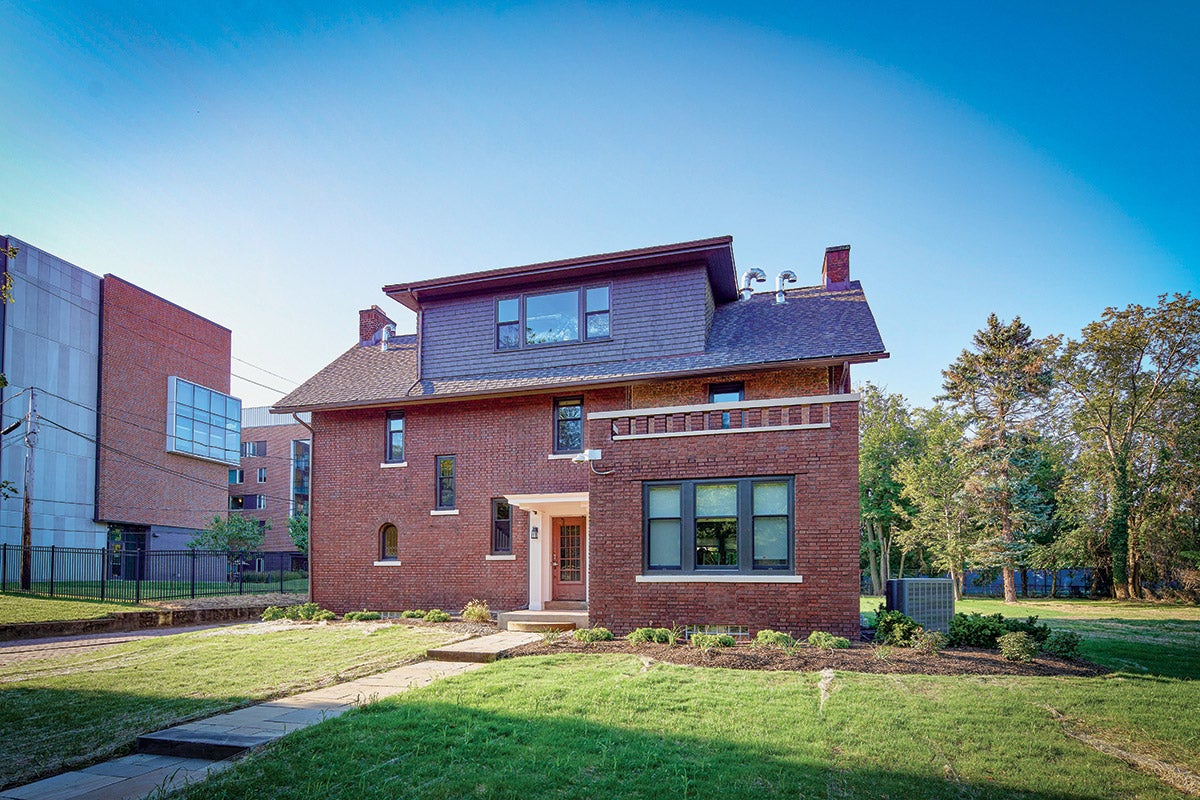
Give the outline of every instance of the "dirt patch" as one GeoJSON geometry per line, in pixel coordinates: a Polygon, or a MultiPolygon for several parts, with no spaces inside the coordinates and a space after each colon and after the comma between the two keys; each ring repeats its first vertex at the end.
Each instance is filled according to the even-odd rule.
{"type": "Polygon", "coordinates": [[[142,601],[142,605],[165,610],[225,609],[230,608],[255,608],[271,606],[284,606],[297,605],[306,602],[306,595],[294,593],[267,593],[265,594],[250,594],[176,599],[156,601],[142,601]]]}
{"type": "Polygon", "coordinates": [[[537,642],[514,649],[507,654],[513,657],[573,653],[590,654],[613,653],[636,655],[641,658],[689,666],[775,671],[819,671],[827,669],[863,673],[947,675],[993,675],[1089,677],[1108,674],[1108,669],[1087,661],[1071,661],[1043,655],[1029,663],[1009,662],[996,651],[967,648],[948,649],[936,656],[922,654],[909,649],[895,648],[882,660],[868,644],[858,644],[828,652],[809,647],[799,647],[789,652],[779,649],[741,645],[731,648],[713,648],[706,654],[694,647],[683,645],[673,647],[663,644],[633,644],[622,640],[584,644],[567,635],[558,637],[552,644],[537,642]]]}

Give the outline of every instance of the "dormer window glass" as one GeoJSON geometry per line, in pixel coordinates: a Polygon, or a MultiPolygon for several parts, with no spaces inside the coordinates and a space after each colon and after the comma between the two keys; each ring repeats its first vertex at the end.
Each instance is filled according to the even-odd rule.
{"type": "Polygon", "coordinates": [[[610,286],[596,286],[498,299],[495,305],[495,346],[497,351],[567,343],[607,340],[611,337],[611,313],[610,286]]]}

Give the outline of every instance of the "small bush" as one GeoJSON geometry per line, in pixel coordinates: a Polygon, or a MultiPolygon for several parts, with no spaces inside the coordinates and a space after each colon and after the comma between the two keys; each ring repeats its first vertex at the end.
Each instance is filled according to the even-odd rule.
{"type": "Polygon", "coordinates": [[[1035,639],[1029,634],[1023,631],[1013,631],[1002,635],[997,640],[997,644],[1004,658],[1010,661],[1029,662],[1033,660],[1038,648],[1035,639]]]}
{"type": "Polygon", "coordinates": [[[986,616],[976,613],[969,614],[957,613],[951,618],[949,640],[951,646],[961,646],[994,649],[998,638],[1008,632],[1002,615],[998,614],[986,616]]]}
{"type": "Polygon", "coordinates": [[[1048,625],[1037,623],[1038,616],[1031,616],[1024,620],[1012,618],[1004,618],[1005,629],[1009,632],[1023,632],[1029,634],[1039,647],[1045,643],[1050,635],[1051,631],[1048,625]]]}
{"type": "Polygon", "coordinates": [[[336,615],[332,611],[324,609],[319,609],[310,617],[311,621],[331,621],[336,619],[336,615]]]}
{"type": "Polygon", "coordinates": [[[424,610],[406,610],[401,612],[400,617],[408,619],[423,619],[427,612],[424,610]]]}
{"type": "Polygon", "coordinates": [[[903,647],[912,647],[923,627],[912,618],[896,610],[888,611],[881,605],[876,615],[875,636],[875,641],[881,644],[903,647]]]}
{"type": "Polygon", "coordinates": [[[731,635],[725,634],[710,634],[696,633],[689,638],[692,645],[700,649],[705,654],[714,647],[735,647],[736,641],[731,635]]]}
{"type": "Polygon", "coordinates": [[[937,656],[948,644],[949,639],[947,635],[937,631],[933,631],[922,629],[917,636],[912,646],[915,651],[924,654],[937,656]]]}
{"type": "Polygon", "coordinates": [[[807,639],[808,644],[822,650],[829,651],[840,648],[848,648],[850,645],[849,639],[843,637],[839,637],[827,632],[819,631],[813,631],[807,639]]]}
{"type": "Polygon", "coordinates": [[[1041,646],[1042,650],[1051,655],[1067,659],[1074,659],[1078,657],[1082,637],[1073,631],[1061,630],[1054,630],[1041,646]]]}
{"type": "Polygon", "coordinates": [[[592,627],[594,628],[576,629],[573,633],[574,638],[580,642],[589,643],[601,641],[610,641],[615,638],[609,629],[602,627],[592,627]]]}
{"type": "Polygon", "coordinates": [[[769,629],[764,629],[759,631],[751,644],[757,647],[775,647],[787,650],[793,648],[797,643],[793,637],[786,633],[769,629]]]}
{"type": "Polygon", "coordinates": [[[469,601],[462,610],[461,615],[464,620],[475,622],[484,623],[491,621],[491,611],[486,601],[474,599],[469,601]]]}
{"type": "Polygon", "coordinates": [[[342,616],[345,621],[371,621],[381,619],[381,612],[369,611],[365,609],[361,611],[348,612],[342,616]]]}
{"type": "Polygon", "coordinates": [[[424,620],[437,623],[450,621],[451,615],[446,612],[439,609],[431,609],[425,613],[423,618],[424,620]]]}
{"type": "Polygon", "coordinates": [[[649,627],[643,627],[635,629],[625,636],[626,640],[631,643],[638,644],[651,643],[655,642],[655,635],[656,629],[649,627]]]}
{"type": "Polygon", "coordinates": [[[275,621],[287,618],[285,608],[277,606],[271,606],[265,609],[261,617],[262,621],[275,621]]]}

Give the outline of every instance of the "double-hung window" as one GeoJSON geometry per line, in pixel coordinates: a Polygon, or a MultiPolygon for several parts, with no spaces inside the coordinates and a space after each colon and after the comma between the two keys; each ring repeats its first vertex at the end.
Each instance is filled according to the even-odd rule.
{"type": "Polygon", "coordinates": [[[436,456],[436,489],[435,506],[436,510],[452,510],[456,508],[456,492],[455,455],[436,456]]]}
{"type": "Polygon", "coordinates": [[[568,453],[581,452],[583,448],[583,398],[570,398],[568,399],[556,399],[554,403],[554,453],[568,453]]]}
{"type": "Polygon", "coordinates": [[[385,451],[385,462],[390,463],[404,462],[405,458],[404,447],[404,427],[405,423],[404,412],[390,412],[387,416],[385,451]]]}
{"type": "Polygon", "coordinates": [[[512,554],[512,514],[511,507],[505,498],[495,498],[491,501],[492,513],[491,555],[507,555],[512,554]]]}
{"type": "Polygon", "coordinates": [[[257,471],[257,483],[265,483],[267,480],[267,467],[260,467],[257,471]]]}
{"type": "Polygon", "coordinates": [[[644,567],[650,571],[671,570],[693,572],[737,572],[790,571],[794,567],[791,556],[794,533],[794,483],[790,476],[646,483],[644,487],[644,567]]]}
{"type": "Polygon", "coordinates": [[[501,298],[497,299],[495,306],[495,349],[505,350],[556,344],[584,342],[609,339],[611,335],[611,313],[610,286],[602,285],[501,298]]]}

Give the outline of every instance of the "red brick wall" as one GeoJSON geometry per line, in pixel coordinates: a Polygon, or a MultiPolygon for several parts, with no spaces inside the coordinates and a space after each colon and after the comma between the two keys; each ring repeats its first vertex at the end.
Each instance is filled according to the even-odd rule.
{"type": "Polygon", "coordinates": [[[198,528],[227,507],[227,466],[166,452],[168,376],[174,375],[228,394],[230,381],[231,331],[114,276],[105,275],[102,285],[100,426],[99,438],[104,447],[99,448],[97,517],[102,521],[198,528]]]}
{"type": "Polygon", "coordinates": [[[620,635],[635,627],[704,624],[747,625],[752,633],[767,627],[803,636],[816,629],[858,638],[859,556],[857,455],[858,425],[857,403],[833,403],[829,429],[607,442],[608,420],[589,422],[592,445],[603,447],[602,467],[613,474],[589,478],[591,555],[589,608],[592,625],[604,625],[620,635]],[[761,475],[795,475],[795,562],[802,584],[638,583],[634,580],[642,571],[642,480],[756,476],[761,475]]]}
{"type": "Polygon", "coordinates": [[[744,384],[745,400],[753,400],[825,394],[828,390],[828,370],[823,367],[809,367],[770,370],[748,373],[732,373],[708,377],[658,381],[636,384],[630,387],[631,408],[699,404],[708,402],[708,386],[719,383],[740,382],[744,384]]]}
{"type": "Polygon", "coordinates": [[[240,463],[245,475],[243,483],[229,486],[228,495],[265,495],[266,508],[238,512],[250,518],[269,522],[270,526],[266,534],[263,549],[269,551],[292,551],[296,549],[288,534],[287,523],[290,514],[291,480],[291,454],[292,440],[310,439],[309,429],[300,424],[250,427],[242,429],[242,442],[266,441],[266,455],[262,457],[243,457],[240,463]],[[266,468],[266,483],[257,483],[258,468],[266,468]]]}
{"type": "MultiPolygon", "coordinates": [[[[388,610],[437,607],[456,612],[472,598],[485,599],[493,609],[508,610],[528,606],[528,515],[514,509],[512,528],[514,561],[490,561],[491,498],[514,493],[579,492],[587,489],[587,466],[551,459],[553,398],[564,394],[410,406],[405,408],[406,466],[383,468],[386,409],[314,412],[310,556],[313,601],[338,612],[357,609],[388,610]],[[455,454],[458,516],[433,516],[435,457],[455,454]],[[400,566],[373,566],[379,555],[379,529],[388,522],[398,527],[400,566]]],[[[589,395],[585,395],[585,410],[599,410],[589,395]]]]}

